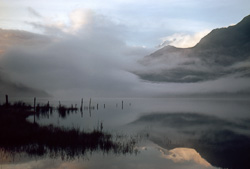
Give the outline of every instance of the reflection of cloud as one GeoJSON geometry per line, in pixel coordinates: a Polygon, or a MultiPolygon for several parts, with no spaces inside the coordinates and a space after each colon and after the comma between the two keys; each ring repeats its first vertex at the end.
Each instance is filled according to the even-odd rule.
{"type": "Polygon", "coordinates": [[[164,149],[160,149],[161,154],[162,152],[162,157],[168,159],[169,159],[175,162],[176,163],[180,163],[188,161],[193,161],[198,164],[203,165],[201,166],[211,167],[211,163],[210,165],[206,160],[201,157],[199,153],[195,150],[190,148],[176,148],[168,151],[164,149]]]}
{"type": "MultiPolygon", "coordinates": [[[[18,165],[14,163],[14,165],[12,160],[11,162],[13,163],[7,164],[3,164],[3,168],[6,169],[38,169],[44,169],[48,168],[53,169],[59,169],[64,167],[68,168],[71,165],[66,165],[63,163],[57,160],[49,160],[47,159],[43,160],[39,159],[33,160],[21,159],[24,161],[18,161],[18,165]]],[[[72,168],[74,166],[73,164],[72,168]]]]}
{"type": "MultiPolygon", "coordinates": [[[[146,115],[144,115],[134,122],[132,123],[143,126],[154,126],[154,129],[145,131],[151,136],[150,140],[162,147],[169,149],[181,147],[191,147],[198,151],[204,159],[205,158],[211,165],[225,168],[233,168],[233,166],[237,166],[239,168],[249,169],[249,151],[250,147],[249,126],[249,120],[243,120],[235,118],[232,120],[217,117],[203,114],[187,113],[153,113],[146,115]],[[167,139],[163,136],[168,136],[167,139]]],[[[186,155],[186,149],[174,149],[164,154],[169,158],[176,160],[174,161],[191,160],[186,155]]],[[[250,106],[244,107],[242,102],[239,102],[242,110],[248,110],[250,106]]],[[[190,151],[190,157],[195,158],[197,152],[190,151]]],[[[208,111],[211,111],[211,107],[209,107],[208,111]]],[[[197,155],[197,162],[199,162],[198,157],[197,155]]],[[[246,105],[249,105],[246,100],[246,105]]],[[[233,110],[236,107],[232,106],[233,110]]],[[[223,103],[221,102],[217,104],[223,103]]]]}
{"type": "Polygon", "coordinates": [[[122,169],[126,169],[130,168],[137,169],[143,169],[141,168],[148,169],[157,168],[161,169],[167,166],[169,168],[174,168],[197,169],[203,169],[207,167],[203,164],[197,163],[193,160],[186,160],[186,162],[183,166],[181,163],[173,163],[171,159],[165,158],[164,155],[170,153],[166,150],[161,148],[162,151],[159,152],[158,146],[152,145],[147,145],[147,148],[144,147],[142,151],[136,156],[119,156],[111,154],[108,154],[104,156],[100,153],[93,153],[88,157],[84,159],[80,159],[67,161],[63,161],[59,159],[40,159],[38,156],[34,159],[21,159],[18,163],[18,165],[14,164],[3,164],[3,169],[24,169],[28,168],[33,169],[48,169],[46,168],[55,169],[62,169],[66,168],[81,169],[87,168],[96,169],[102,168],[117,169],[117,168],[122,169]]]}
{"type": "Polygon", "coordinates": [[[0,161],[1,165],[7,163],[11,162],[13,160],[10,153],[6,151],[5,151],[0,148],[0,161]]]}

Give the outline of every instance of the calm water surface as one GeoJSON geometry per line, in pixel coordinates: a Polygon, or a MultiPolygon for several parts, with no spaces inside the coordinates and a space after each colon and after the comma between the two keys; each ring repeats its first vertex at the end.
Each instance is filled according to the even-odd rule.
{"type": "MultiPolygon", "coordinates": [[[[113,136],[121,135],[123,140],[135,139],[136,143],[133,149],[137,151],[130,153],[114,153],[110,152],[106,153],[100,150],[87,153],[83,156],[68,160],[46,156],[30,156],[23,152],[16,154],[9,152],[0,151],[1,159],[1,168],[5,169],[14,168],[38,168],[42,169],[51,168],[55,169],[64,168],[75,168],[80,169],[91,168],[95,169],[100,168],[159,168],[179,169],[226,168],[250,168],[248,161],[250,158],[249,152],[250,148],[250,101],[245,99],[142,99],[96,99],[92,98],[91,105],[94,108],[86,109],[89,105],[89,99],[84,99],[84,105],[82,113],[80,110],[67,113],[63,115],[54,110],[53,112],[37,116],[35,120],[39,125],[44,126],[52,125],[67,128],[77,128],[82,131],[90,132],[101,127],[103,131],[109,133],[113,136]]],[[[60,103],[64,105],[80,107],[81,101],[71,100],[72,101],[61,100],[60,103]]],[[[50,100],[50,105],[58,106],[58,100],[50,100]]],[[[37,99],[37,102],[41,105],[47,103],[47,100],[37,99]]],[[[34,117],[30,116],[27,120],[33,123],[34,117]]]]}

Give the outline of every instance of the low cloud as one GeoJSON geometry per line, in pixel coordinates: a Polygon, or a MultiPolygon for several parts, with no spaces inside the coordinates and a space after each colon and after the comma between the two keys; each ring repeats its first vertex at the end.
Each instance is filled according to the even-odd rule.
{"type": "Polygon", "coordinates": [[[17,46],[23,46],[30,47],[43,44],[44,45],[50,43],[53,39],[43,35],[32,33],[26,31],[14,30],[9,30],[1,29],[0,27],[0,52],[1,50],[0,56],[1,58],[1,54],[17,46]]]}
{"type": "MultiPolygon", "coordinates": [[[[102,15],[97,14],[93,11],[76,9],[69,16],[69,22],[47,19],[41,15],[41,22],[37,22],[27,23],[41,30],[44,34],[36,34],[28,32],[15,30],[6,30],[0,29],[0,63],[2,84],[1,90],[5,92],[12,91],[26,91],[28,87],[33,95],[39,95],[35,91],[44,92],[57,97],[77,98],[82,97],[128,97],[161,96],[165,94],[211,92],[218,92],[242,91],[248,87],[249,81],[249,66],[245,63],[247,56],[243,56],[235,60],[235,56],[229,57],[224,53],[221,55],[209,55],[221,51],[218,48],[207,51],[193,53],[189,48],[185,49],[181,49],[174,47],[165,47],[148,56],[153,50],[140,46],[132,46],[127,44],[126,39],[128,31],[126,26],[114,22],[102,15]],[[147,56],[139,62],[135,62],[144,56],[147,56]],[[7,80],[2,77],[9,77],[7,80]],[[9,89],[8,86],[14,86],[9,89]],[[233,80],[238,77],[237,81],[233,80]]],[[[242,50],[238,48],[237,52],[242,50]]]]}
{"type": "Polygon", "coordinates": [[[9,77],[11,81],[19,83],[25,86],[30,86],[44,90],[53,95],[59,96],[72,95],[81,97],[86,96],[103,96],[107,97],[118,96],[128,96],[142,94],[134,91],[135,86],[140,85],[137,77],[127,71],[137,64],[133,61],[140,57],[149,53],[149,49],[137,46],[128,46],[124,40],[125,33],[125,27],[114,23],[102,16],[90,12],[85,15],[75,15],[79,18],[71,15],[72,23],[69,30],[78,30],[74,33],[68,32],[64,32],[62,27],[62,29],[52,25],[49,29],[46,22],[40,26],[46,34],[44,35],[34,34],[22,31],[18,31],[4,30],[4,34],[11,34],[5,39],[10,42],[4,49],[5,52],[1,55],[0,66],[5,73],[9,77]],[[48,36],[47,33],[51,35],[54,30],[61,35],[48,36]],[[85,21],[86,23],[79,23],[85,21]]]}
{"type": "Polygon", "coordinates": [[[147,81],[156,82],[184,83],[189,83],[204,82],[217,79],[230,77],[232,76],[236,78],[243,77],[249,77],[250,72],[249,65],[249,60],[248,55],[242,56],[241,58],[224,54],[220,51],[215,49],[200,51],[198,52],[194,50],[190,49],[180,49],[172,47],[166,47],[148,56],[147,56],[138,62],[142,65],[140,68],[133,71],[132,72],[137,75],[142,79],[147,81]]]}

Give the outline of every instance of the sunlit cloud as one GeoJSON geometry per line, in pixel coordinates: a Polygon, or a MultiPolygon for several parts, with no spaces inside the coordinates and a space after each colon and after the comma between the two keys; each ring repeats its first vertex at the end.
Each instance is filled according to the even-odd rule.
{"type": "Polygon", "coordinates": [[[92,20],[93,20],[92,17],[94,16],[94,12],[92,10],[88,10],[79,9],[75,10],[71,13],[69,19],[70,17],[71,26],[69,32],[73,32],[74,33],[80,29],[86,24],[92,20]]]}
{"type": "Polygon", "coordinates": [[[208,34],[211,30],[205,30],[191,35],[190,34],[180,33],[176,33],[170,36],[165,37],[161,38],[162,43],[158,46],[161,47],[163,47],[169,45],[181,48],[186,48],[195,46],[202,38],[208,34]]]}
{"type": "Polygon", "coordinates": [[[36,29],[39,29],[46,33],[46,34],[50,34],[61,33],[59,32],[64,33],[75,34],[80,30],[86,25],[91,25],[91,22],[97,17],[93,10],[87,9],[76,9],[69,13],[67,17],[63,19],[62,19],[55,17],[47,17],[41,16],[38,12],[31,8],[28,8],[28,10],[32,15],[39,16],[41,20],[32,22],[26,22],[31,25],[36,29]]]}

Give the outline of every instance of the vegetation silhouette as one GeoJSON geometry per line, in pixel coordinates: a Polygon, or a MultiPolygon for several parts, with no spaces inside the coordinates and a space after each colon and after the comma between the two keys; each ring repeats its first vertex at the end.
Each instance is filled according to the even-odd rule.
{"type": "MultiPolygon", "coordinates": [[[[32,123],[25,120],[29,115],[34,115],[33,107],[22,102],[17,102],[12,105],[8,103],[8,107],[4,104],[0,106],[0,149],[4,151],[8,152],[12,154],[19,153],[26,153],[30,156],[39,156],[43,157],[48,155],[51,158],[60,158],[63,160],[72,160],[76,158],[84,157],[87,153],[98,152],[120,154],[130,154],[137,153],[135,146],[137,140],[133,138],[127,139],[119,139],[122,137],[116,138],[114,136],[102,130],[103,129],[102,125],[96,129],[91,132],[85,132],[75,128],[70,129],[68,128],[63,128],[55,127],[51,125],[47,126],[39,126],[36,122],[32,123]]],[[[43,112],[47,112],[44,108],[40,107],[39,110],[36,114],[43,112]]]]}
{"type": "Polygon", "coordinates": [[[71,107],[67,107],[65,106],[59,105],[59,107],[57,107],[57,110],[60,116],[60,117],[65,118],[67,118],[65,117],[71,113],[79,111],[77,110],[79,109],[75,107],[74,108],[72,104],[71,107]]]}

